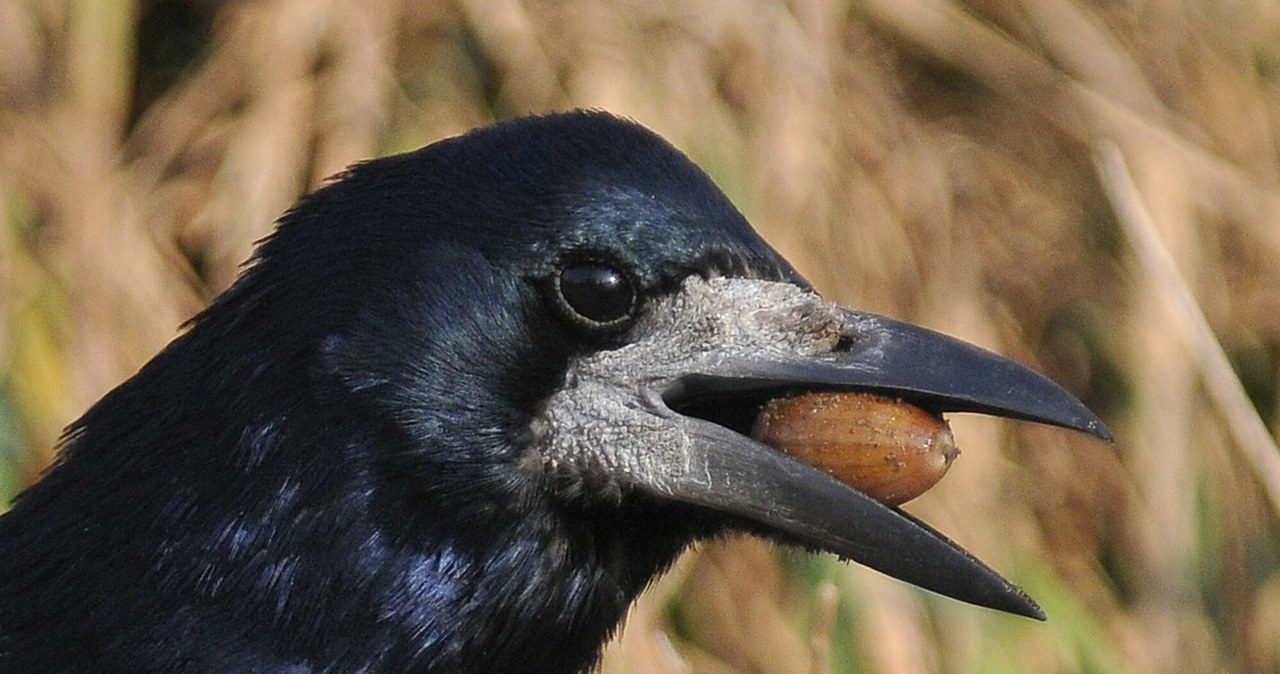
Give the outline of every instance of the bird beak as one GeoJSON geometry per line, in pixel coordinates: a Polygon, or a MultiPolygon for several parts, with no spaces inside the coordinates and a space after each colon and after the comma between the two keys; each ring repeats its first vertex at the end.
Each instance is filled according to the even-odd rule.
{"type": "MultiPolygon", "coordinates": [[[[686,432],[697,448],[690,454],[702,463],[671,488],[670,497],[741,516],[914,585],[970,603],[1043,620],[1045,614],[1025,593],[940,533],[896,508],[888,507],[808,465],[766,447],[725,426],[694,416],[685,416],[686,432]]],[[[672,409],[685,410],[733,407],[734,402],[785,391],[838,389],[875,392],[900,397],[933,412],[973,412],[1056,425],[1110,440],[1108,429],[1081,402],[1044,376],[985,350],[929,330],[876,315],[842,309],[847,327],[842,336],[847,349],[817,358],[794,359],[735,357],[677,379],[664,395],[672,409]]]]}
{"type": "MultiPolygon", "coordinates": [[[[1109,440],[1107,428],[1080,401],[1043,376],[983,349],[926,329],[879,316],[844,309],[791,286],[744,280],[713,280],[700,287],[686,287],[671,316],[658,320],[653,332],[689,345],[675,362],[651,366],[656,374],[639,377],[641,388],[657,394],[662,404],[650,403],[653,410],[679,428],[679,451],[649,452],[627,476],[649,493],[729,514],[795,542],[837,554],[914,585],[969,603],[1040,619],[1044,613],[1025,593],[937,531],[898,509],[883,504],[806,463],[752,439],[747,432],[766,399],[799,391],[866,391],[893,396],[934,413],[974,412],[1059,426],[1109,440]],[[680,335],[683,327],[710,323],[720,326],[706,334],[680,335]]],[[[642,354],[642,361],[662,362],[662,355],[642,354]]],[[[650,447],[673,444],[653,441],[650,447]]]]}

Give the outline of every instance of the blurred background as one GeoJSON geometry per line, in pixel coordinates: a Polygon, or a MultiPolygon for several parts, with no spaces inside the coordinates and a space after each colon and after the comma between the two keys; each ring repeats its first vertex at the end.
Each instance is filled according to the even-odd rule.
{"type": "Polygon", "coordinates": [[[1054,429],[960,415],[951,420],[963,453],[945,480],[908,507],[1025,587],[1051,616],[1042,624],[943,600],[834,559],[738,538],[701,546],[647,593],[606,655],[605,672],[1280,672],[1280,462],[1273,440],[1280,409],[1280,4],[1273,0],[796,0],[792,1],[572,0],[0,0],[0,501],[6,503],[53,458],[61,428],[173,338],[180,324],[231,282],[254,244],[294,200],[355,160],[413,148],[508,116],[576,107],[603,108],[635,119],[666,136],[708,171],[764,235],[832,300],[920,323],[983,345],[1049,374],[1087,402],[1116,432],[1113,446],[1054,429]]]}

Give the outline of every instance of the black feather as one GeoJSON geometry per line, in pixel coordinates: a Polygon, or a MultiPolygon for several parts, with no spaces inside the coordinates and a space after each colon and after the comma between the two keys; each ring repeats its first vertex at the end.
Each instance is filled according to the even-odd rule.
{"type": "Polygon", "coordinates": [[[547,305],[547,283],[561,260],[579,254],[625,264],[643,297],[658,297],[690,274],[722,273],[803,282],[759,237],[705,176],[669,145],[637,125],[595,112],[512,120],[406,154],[359,164],[294,207],[259,248],[244,275],[135,376],[112,391],[69,428],[57,463],[0,518],[0,672],[238,672],[579,671],[589,665],[633,598],[698,533],[716,528],[705,515],[636,495],[616,507],[562,497],[528,466],[529,427],[541,401],[561,384],[569,358],[600,346],[557,319],[547,305]]]}

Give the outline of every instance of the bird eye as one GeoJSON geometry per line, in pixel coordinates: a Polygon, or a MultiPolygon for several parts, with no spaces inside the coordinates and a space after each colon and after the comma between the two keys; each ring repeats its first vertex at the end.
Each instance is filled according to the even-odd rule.
{"type": "Polygon", "coordinates": [[[555,292],[558,301],[572,320],[592,329],[617,327],[631,317],[636,303],[636,294],[631,282],[625,274],[606,264],[595,262],[584,262],[566,266],[555,276],[555,292]]]}

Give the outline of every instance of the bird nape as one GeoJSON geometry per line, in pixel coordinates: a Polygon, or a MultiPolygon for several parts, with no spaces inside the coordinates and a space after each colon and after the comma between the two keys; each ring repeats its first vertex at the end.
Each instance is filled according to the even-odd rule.
{"type": "Polygon", "coordinates": [[[1051,424],[1106,437],[1105,427],[1076,399],[1040,375],[992,354],[924,329],[827,303],[763,240],[703,173],[669,144],[638,125],[602,113],[576,112],[511,120],[411,152],[356,165],[285,213],[236,283],[191,321],[186,331],[68,428],[57,462],[0,517],[0,672],[580,672],[590,667],[636,595],[694,541],[735,529],[837,554],[921,587],[971,603],[1038,618],[1041,611],[1021,591],[927,525],[749,437],[750,421],[768,398],[796,391],[870,391],[901,398],[932,412],[971,411],[1051,424]]]}

